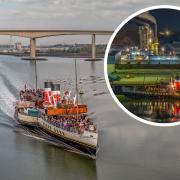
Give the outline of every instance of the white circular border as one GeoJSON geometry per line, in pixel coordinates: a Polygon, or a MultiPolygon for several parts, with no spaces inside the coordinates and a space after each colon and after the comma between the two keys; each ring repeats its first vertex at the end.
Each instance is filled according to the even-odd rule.
{"type": "Polygon", "coordinates": [[[152,125],[155,126],[168,127],[173,126],[180,125],[180,120],[179,122],[169,123],[158,123],[149,121],[141,118],[135,115],[125,108],[120,102],[117,98],[112,89],[109,81],[107,69],[107,63],[109,51],[112,43],[115,37],[122,27],[130,20],[140,14],[150,10],[161,9],[166,8],[164,9],[169,9],[180,10],[180,7],[176,6],[168,5],[156,5],[158,6],[153,6],[146,8],[140,10],[134,13],[127,18],[116,28],[114,32],[110,38],[110,39],[106,48],[104,60],[104,72],[106,83],[110,92],[111,95],[120,108],[122,109],[129,115],[135,119],[146,124],[152,125]]]}

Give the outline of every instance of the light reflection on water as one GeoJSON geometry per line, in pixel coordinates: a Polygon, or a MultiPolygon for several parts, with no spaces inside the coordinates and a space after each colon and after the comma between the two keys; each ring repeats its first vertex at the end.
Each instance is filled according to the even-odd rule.
{"type": "Polygon", "coordinates": [[[152,98],[148,97],[146,98],[142,98],[136,99],[132,98],[131,101],[129,98],[128,101],[123,101],[122,104],[131,112],[139,117],[140,117],[147,120],[152,121],[159,123],[171,123],[175,122],[180,121],[180,104],[179,100],[166,99],[160,98],[152,98]]]}

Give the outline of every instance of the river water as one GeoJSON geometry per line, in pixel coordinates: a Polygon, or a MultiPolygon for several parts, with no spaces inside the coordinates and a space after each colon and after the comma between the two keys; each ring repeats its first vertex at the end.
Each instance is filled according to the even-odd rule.
{"type": "MultiPolygon", "coordinates": [[[[13,104],[18,98],[19,89],[23,88],[25,83],[26,85],[34,88],[34,64],[26,61],[21,61],[18,57],[0,56],[0,179],[7,180],[28,180],[32,179],[47,180],[69,179],[72,180],[107,180],[111,179],[130,180],[156,180],[176,180],[180,178],[180,126],[167,128],[161,127],[155,127],[143,124],[131,118],[120,109],[111,97],[106,86],[103,73],[103,61],[94,63],[85,61],[82,59],[78,59],[78,75],[80,79],[80,87],[85,93],[82,98],[89,105],[92,118],[96,121],[99,131],[99,142],[100,148],[96,162],[88,158],[68,151],[51,144],[41,138],[33,137],[33,134],[21,128],[17,127],[13,117],[14,110],[13,104]]],[[[62,88],[74,88],[74,59],[69,59],[52,57],[48,57],[49,61],[37,62],[38,76],[38,84],[41,88],[44,80],[60,80],[62,84],[62,88]]]]}
{"type": "Polygon", "coordinates": [[[124,107],[137,116],[142,118],[148,121],[150,121],[158,123],[171,123],[175,122],[180,121],[180,103],[178,99],[169,98],[157,97],[159,96],[151,98],[153,97],[139,98],[141,97],[131,98],[129,96],[127,102],[125,97],[123,101],[120,102],[124,105],[124,107]]]}

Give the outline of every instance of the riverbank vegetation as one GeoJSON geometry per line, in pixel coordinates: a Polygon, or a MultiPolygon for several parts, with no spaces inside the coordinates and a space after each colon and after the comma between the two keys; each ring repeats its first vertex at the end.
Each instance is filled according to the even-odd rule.
{"type": "Polygon", "coordinates": [[[178,76],[180,77],[180,70],[178,69],[178,65],[172,65],[170,69],[168,68],[170,66],[164,66],[164,68],[159,68],[161,69],[156,68],[152,68],[151,66],[148,68],[142,69],[144,68],[125,68],[127,69],[121,68],[113,67],[113,65],[108,65],[108,72],[109,76],[111,74],[116,75],[121,78],[117,79],[119,80],[115,80],[112,82],[110,82],[114,84],[129,85],[151,85],[159,83],[169,83],[170,79],[175,77],[178,76]],[[173,66],[173,69],[171,69],[172,68],[173,66]]]}

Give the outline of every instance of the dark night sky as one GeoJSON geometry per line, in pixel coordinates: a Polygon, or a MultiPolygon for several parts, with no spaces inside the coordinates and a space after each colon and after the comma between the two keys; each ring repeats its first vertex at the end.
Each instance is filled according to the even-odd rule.
{"type": "MultiPolygon", "coordinates": [[[[154,16],[156,19],[158,27],[158,32],[162,32],[168,29],[169,30],[173,33],[171,35],[168,39],[168,42],[171,43],[173,43],[175,41],[180,41],[180,12],[179,10],[169,9],[158,9],[150,11],[150,14],[154,16]]],[[[158,33],[159,40],[163,45],[163,43],[167,43],[167,37],[160,35],[160,33],[158,33]]]]}
{"type": "Polygon", "coordinates": [[[150,11],[150,15],[151,13],[156,19],[158,25],[159,31],[163,31],[165,29],[169,29],[173,31],[176,31],[180,32],[180,12],[179,10],[169,9],[158,9],[150,11]]]}
{"type": "MultiPolygon", "coordinates": [[[[161,43],[159,44],[164,44],[176,42],[180,42],[180,12],[179,10],[169,9],[155,9],[157,10],[153,10],[149,11],[150,14],[154,16],[157,22],[158,30],[158,41],[161,43]],[[171,35],[168,37],[164,35],[163,35],[159,32],[165,32],[165,30],[169,30],[171,31],[171,35]]],[[[114,39],[113,43],[116,44],[123,46],[126,44],[126,46],[131,46],[138,45],[139,43],[139,39],[138,28],[136,23],[132,23],[134,22],[133,19],[132,19],[122,27],[118,34],[114,39]]]]}

